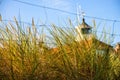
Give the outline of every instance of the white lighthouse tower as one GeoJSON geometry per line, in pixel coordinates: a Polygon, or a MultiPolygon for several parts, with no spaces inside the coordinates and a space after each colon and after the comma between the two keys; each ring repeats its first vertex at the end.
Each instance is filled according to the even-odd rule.
{"type": "Polygon", "coordinates": [[[82,11],[80,4],[77,9],[77,13],[78,21],[80,21],[80,17],[82,17],[82,23],[76,27],[77,34],[76,41],[80,41],[84,39],[90,39],[92,36],[92,27],[90,26],[86,23],[84,18],[85,14],[83,10],[82,11]]]}

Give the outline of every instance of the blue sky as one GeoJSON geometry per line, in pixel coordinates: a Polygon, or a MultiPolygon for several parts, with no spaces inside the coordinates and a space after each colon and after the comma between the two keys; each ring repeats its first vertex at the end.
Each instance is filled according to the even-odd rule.
{"type": "MultiPolygon", "coordinates": [[[[37,7],[29,5],[24,4],[19,2],[17,2],[14,0],[0,0],[0,14],[2,15],[3,19],[12,20],[13,20],[14,15],[17,19],[21,18],[22,21],[29,22],[31,23],[32,16],[34,19],[36,24],[48,24],[54,23],[58,25],[65,24],[66,21],[67,23],[67,19],[70,18],[73,22],[74,24],[76,21],[76,17],[78,16],[74,15],[65,13],[54,10],[49,9],[45,8],[37,7]],[[20,12],[20,16],[19,15],[20,12]]],[[[120,9],[119,11],[120,5],[120,0],[18,0],[21,1],[26,2],[43,6],[49,7],[66,11],[74,13],[78,12],[76,11],[78,6],[79,4],[84,12],[85,12],[86,16],[97,17],[102,18],[115,20],[119,20],[120,21],[120,9]]],[[[116,22],[115,23],[112,21],[99,20],[99,19],[85,17],[86,22],[90,25],[92,25],[92,20],[95,19],[96,21],[97,26],[99,27],[98,30],[101,31],[102,31],[103,26],[105,25],[105,28],[107,32],[110,30],[112,30],[109,32],[112,32],[113,26],[114,23],[114,30],[115,34],[120,34],[119,30],[120,22],[116,22]],[[97,25],[101,24],[100,25],[100,26],[97,25]]],[[[119,42],[120,40],[120,36],[115,36],[115,40],[114,43],[119,42]]]]}

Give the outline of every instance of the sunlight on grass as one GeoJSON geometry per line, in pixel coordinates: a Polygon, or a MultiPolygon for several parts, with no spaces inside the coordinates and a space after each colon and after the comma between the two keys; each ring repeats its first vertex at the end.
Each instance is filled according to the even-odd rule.
{"type": "MultiPolygon", "coordinates": [[[[114,50],[110,47],[107,44],[106,46],[102,45],[103,43],[96,40],[96,35],[94,35],[91,39],[87,40],[87,39],[80,41],[76,41],[76,36],[77,32],[73,25],[71,21],[69,21],[69,24],[70,28],[64,28],[64,29],[53,24],[50,28],[45,28],[49,31],[50,35],[49,38],[50,40],[48,41],[53,41],[55,45],[55,48],[52,48],[48,47],[46,43],[42,42],[41,43],[41,39],[38,39],[36,35],[42,36],[42,32],[40,35],[39,33],[36,26],[35,28],[34,20],[32,18],[32,26],[29,27],[25,30],[20,26],[18,22],[15,17],[15,24],[10,23],[6,23],[6,24],[0,20],[0,45],[1,43],[0,52],[0,79],[5,80],[118,80],[120,77],[120,61],[118,56],[114,54],[114,50]],[[104,48],[105,52],[104,54],[101,50],[101,53],[99,49],[103,49],[104,48]],[[6,25],[1,25],[4,24],[6,25]]],[[[44,37],[44,38],[48,38],[49,37],[44,37]]]]}

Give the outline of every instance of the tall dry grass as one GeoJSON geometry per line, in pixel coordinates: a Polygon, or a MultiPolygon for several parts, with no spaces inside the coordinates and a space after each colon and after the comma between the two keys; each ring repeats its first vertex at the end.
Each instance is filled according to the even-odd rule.
{"type": "MultiPolygon", "coordinates": [[[[73,26],[70,20],[69,24],[70,28],[71,29],[57,27],[56,25],[52,25],[51,28],[47,28],[50,34],[49,39],[53,41],[56,47],[52,49],[50,48],[44,43],[39,39],[38,40],[36,34],[37,36],[38,33],[33,20],[32,21],[32,27],[29,27],[26,32],[22,27],[21,27],[16,19],[15,18],[16,25],[10,23],[3,25],[0,26],[0,34],[1,38],[0,42],[2,46],[0,48],[0,79],[5,80],[119,80],[120,76],[120,61],[118,56],[113,54],[110,50],[108,46],[105,47],[105,52],[103,55],[102,52],[97,53],[97,50],[100,45],[101,44],[94,39],[97,37],[94,37],[90,40],[93,42],[89,42],[89,40],[80,41],[80,42],[76,41],[76,31],[73,26]]],[[[1,24],[5,24],[2,21],[1,19],[1,24]]],[[[39,34],[39,35],[43,35],[41,34],[39,34]]]]}

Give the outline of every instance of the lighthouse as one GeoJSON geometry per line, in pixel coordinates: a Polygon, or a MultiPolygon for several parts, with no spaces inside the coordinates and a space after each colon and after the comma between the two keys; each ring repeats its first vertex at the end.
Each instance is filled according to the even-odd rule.
{"type": "Polygon", "coordinates": [[[92,36],[92,27],[90,26],[86,23],[84,17],[82,20],[82,23],[76,27],[77,34],[76,41],[80,41],[86,39],[90,39],[92,36]]]}

